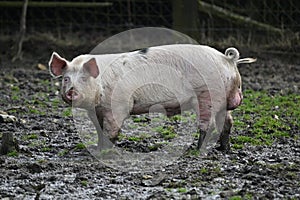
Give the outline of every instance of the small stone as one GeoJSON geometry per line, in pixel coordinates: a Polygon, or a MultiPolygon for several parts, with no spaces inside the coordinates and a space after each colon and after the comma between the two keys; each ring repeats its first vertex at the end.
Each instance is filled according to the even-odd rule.
{"type": "Polygon", "coordinates": [[[47,70],[47,67],[44,65],[40,63],[38,63],[37,68],[40,70],[47,70]]]}
{"type": "Polygon", "coordinates": [[[31,163],[33,164],[29,164],[27,167],[27,169],[30,171],[28,172],[34,173],[38,173],[42,172],[42,170],[41,166],[36,163],[31,163]]]}
{"type": "Polygon", "coordinates": [[[12,123],[17,121],[17,118],[15,116],[4,114],[0,114],[0,123],[12,123]]]}

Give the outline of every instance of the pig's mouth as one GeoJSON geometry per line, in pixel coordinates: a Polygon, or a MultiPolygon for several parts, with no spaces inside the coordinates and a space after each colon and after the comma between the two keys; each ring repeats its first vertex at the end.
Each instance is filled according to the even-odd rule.
{"type": "Polygon", "coordinates": [[[65,97],[68,102],[76,101],[79,97],[80,96],[78,92],[76,90],[72,89],[69,90],[65,93],[65,97]]]}

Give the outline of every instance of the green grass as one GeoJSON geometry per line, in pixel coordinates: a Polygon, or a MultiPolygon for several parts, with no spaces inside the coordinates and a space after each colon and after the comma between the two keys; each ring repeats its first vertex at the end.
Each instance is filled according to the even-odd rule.
{"type": "Polygon", "coordinates": [[[30,134],[29,135],[25,135],[21,138],[25,141],[28,140],[31,140],[38,139],[38,135],[36,134],[30,134]]]}
{"type": "Polygon", "coordinates": [[[86,187],[88,185],[88,181],[87,180],[83,180],[80,182],[82,186],[86,187]]]}
{"type": "Polygon", "coordinates": [[[135,117],[131,120],[134,120],[132,121],[136,123],[147,122],[150,120],[144,116],[142,116],[136,117],[138,116],[135,117]]]}
{"type": "Polygon", "coordinates": [[[79,143],[77,144],[76,145],[76,149],[80,149],[78,150],[85,149],[86,148],[84,144],[83,143],[79,143]]]}
{"type": "Polygon", "coordinates": [[[187,191],[187,189],[185,188],[179,188],[178,187],[177,192],[182,193],[186,193],[187,191]]]}
{"type": "Polygon", "coordinates": [[[192,156],[198,157],[200,155],[200,151],[197,149],[188,149],[188,151],[186,153],[187,155],[192,156]]]}
{"type": "Polygon", "coordinates": [[[207,174],[208,172],[207,168],[203,167],[205,168],[201,168],[200,171],[201,174],[207,174]]]}
{"type": "Polygon", "coordinates": [[[41,151],[44,152],[50,152],[51,150],[51,148],[49,147],[42,147],[41,151]]]}
{"type": "Polygon", "coordinates": [[[232,147],[236,149],[241,149],[247,143],[251,145],[272,145],[276,139],[284,137],[296,137],[290,130],[299,128],[300,112],[299,105],[300,99],[300,95],[294,94],[289,94],[285,96],[278,95],[272,96],[264,92],[258,92],[250,90],[246,90],[244,93],[244,97],[243,104],[233,112],[235,116],[234,125],[235,130],[241,134],[243,134],[231,138],[232,147]]]}
{"type": "Polygon", "coordinates": [[[233,196],[228,199],[230,200],[240,200],[244,199],[240,196],[233,196]]]}
{"type": "Polygon", "coordinates": [[[7,156],[12,157],[18,157],[19,153],[15,150],[12,151],[7,154],[7,156]]]}
{"type": "Polygon", "coordinates": [[[177,135],[177,133],[175,131],[173,126],[158,126],[152,129],[152,130],[161,134],[162,137],[167,140],[175,138],[177,135]]]}
{"type": "Polygon", "coordinates": [[[65,117],[71,117],[72,115],[72,108],[70,107],[66,108],[65,108],[62,113],[62,116],[65,117]]]}
{"type": "Polygon", "coordinates": [[[63,156],[69,153],[69,150],[66,149],[61,151],[58,153],[58,156],[62,157],[63,156]]]}

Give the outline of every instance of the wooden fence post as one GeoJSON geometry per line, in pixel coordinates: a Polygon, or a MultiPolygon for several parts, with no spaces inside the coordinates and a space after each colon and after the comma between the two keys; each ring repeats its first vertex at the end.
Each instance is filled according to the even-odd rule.
{"type": "Polygon", "coordinates": [[[174,0],[172,1],[173,23],[173,29],[186,34],[194,39],[198,39],[200,35],[198,28],[198,20],[199,22],[198,13],[198,1],[196,0],[174,0]]]}

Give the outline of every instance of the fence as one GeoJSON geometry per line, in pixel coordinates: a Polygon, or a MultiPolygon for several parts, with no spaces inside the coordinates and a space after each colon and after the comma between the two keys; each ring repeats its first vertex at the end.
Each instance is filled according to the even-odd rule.
{"type": "MultiPolygon", "coordinates": [[[[191,0],[187,1],[181,0],[95,0],[86,1],[80,0],[50,1],[37,0],[30,1],[27,14],[27,33],[42,32],[46,32],[59,36],[67,32],[70,33],[80,32],[87,33],[99,33],[107,35],[122,31],[130,28],[148,26],[157,26],[177,29],[183,32],[189,33],[199,40],[207,38],[215,39],[233,37],[248,40],[258,35],[262,41],[271,40],[273,35],[280,34],[285,31],[292,32],[295,36],[300,32],[300,1],[296,0],[245,0],[241,1],[231,0],[191,0]]],[[[0,35],[14,35],[19,29],[19,25],[22,7],[22,1],[0,1],[0,35]]]]}

